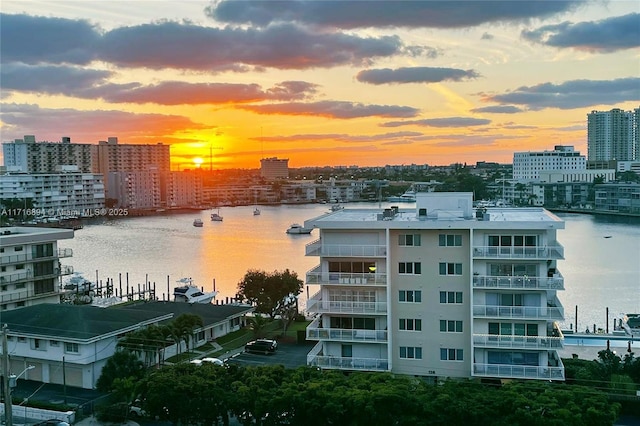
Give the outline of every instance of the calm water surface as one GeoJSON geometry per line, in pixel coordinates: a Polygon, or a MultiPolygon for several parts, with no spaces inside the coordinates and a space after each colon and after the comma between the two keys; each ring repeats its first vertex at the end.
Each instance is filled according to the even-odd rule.
{"type": "MultiPolygon", "coordinates": [[[[176,280],[191,276],[197,285],[212,291],[214,283],[219,292],[218,301],[235,295],[237,284],[248,270],[253,268],[268,271],[291,269],[303,280],[307,271],[317,265],[318,257],[305,257],[305,245],[319,238],[316,229],[310,235],[289,235],[284,232],[291,223],[299,223],[328,211],[328,205],[299,205],[294,206],[261,206],[262,215],[253,217],[253,206],[220,209],[224,222],[211,222],[208,211],[187,214],[123,219],[88,225],[76,232],[73,240],[61,241],[60,246],[74,249],[73,257],[63,261],[93,281],[97,275],[104,282],[110,277],[117,287],[121,275],[123,286],[128,272],[130,286],[155,281],[158,297],[168,300],[176,280]],[[191,225],[195,218],[203,219],[204,227],[198,228],[191,225]]],[[[558,232],[558,239],[565,248],[565,260],[559,262],[559,269],[565,279],[565,291],[558,293],[565,308],[565,327],[575,322],[575,307],[578,306],[578,326],[581,330],[594,323],[604,328],[606,319],[606,307],[610,312],[610,322],[622,312],[640,312],[640,221],[571,214],[558,214],[566,223],[566,229],[558,232]]],[[[360,207],[378,207],[375,203],[353,205],[360,207]]],[[[307,290],[302,293],[301,307],[305,306],[307,290]]]]}

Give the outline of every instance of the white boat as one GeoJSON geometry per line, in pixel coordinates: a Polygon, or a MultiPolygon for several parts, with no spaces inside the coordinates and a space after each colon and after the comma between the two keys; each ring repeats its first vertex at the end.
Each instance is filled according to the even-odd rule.
{"type": "Polygon", "coordinates": [[[177,281],[180,285],[174,287],[173,295],[175,302],[200,303],[204,304],[211,303],[217,294],[217,291],[208,292],[204,292],[194,284],[192,278],[183,278],[177,281]]]}
{"type": "Polygon", "coordinates": [[[338,211],[344,209],[344,206],[343,206],[339,204],[335,204],[331,206],[331,211],[336,212],[334,211],[338,211]]]}
{"type": "Polygon", "coordinates": [[[196,227],[203,227],[203,221],[200,219],[195,219],[193,222],[193,226],[196,227]]]}
{"type": "Polygon", "coordinates": [[[416,193],[414,190],[410,189],[404,193],[400,196],[392,196],[387,198],[387,201],[392,202],[416,202],[416,193]]]}
{"type": "Polygon", "coordinates": [[[261,214],[261,211],[256,207],[253,212],[253,215],[256,216],[261,214]]]}
{"type": "Polygon", "coordinates": [[[83,277],[80,273],[76,272],[71,277],[67,279],[63,286],[64,290],[75,292],[75,293],[88,294],[95,291],[96,284],[90,281],[83,277]]]}
{"type": "Polygon", "coordinates": [[[211,220],[214,221],[223,221],[223,217],[219,215],[219,209],[218,211],[211,214],[211,220]]]}
{"type": "Polygon", "coordinates": [[[290,234],[309,234],[312,232],[313,228],[306,228],[299,224],[295,223],[291,225],[290,226],[285,233],[290,234]]]}

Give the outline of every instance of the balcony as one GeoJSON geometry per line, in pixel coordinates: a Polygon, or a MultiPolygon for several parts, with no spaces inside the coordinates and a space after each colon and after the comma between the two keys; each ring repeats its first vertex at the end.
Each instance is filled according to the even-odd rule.
{"type": "Polygon", "coordinates": [[[327,369],[355,370],[366,371],[388,371],[388,359],[370,358],[340,357],[322,355],[322,343],[320,343],[311,350],[307,356],[307,365],[327,369]]]}
{"type": "Polygon", "coordinates": [[[509,289],[532,290],[564,290],[564,278],[559,273],[555,273],[553,277],[539,277],[517,276],[490,276],[478,275],[473,277],[473,287],[479,289],[485,288],[488,289],[509,289]]]}
{"type": "Polygon", "coordinates": [[[364,257],[368,258],[377,257],[386,257],[387,251],[385,245],[357,245],[335,244],[322,244],[321,238],[306,245],[305,250],[305,255],[310,256],[337,257],[364,257]]]}
{"type": "Polygon", "coordinates": [[[480,377],[523,379],[553,380],[564,381],[565,376],[564,367],[560,361],[560,366],[555,367],[549,366],[532,366],[520,365],[498,364],[489,364],[473,363],[473,376],[480,377]]]}
{"type": "Polygon", "coordinates": [[[536,350],[559,349],[563,348],[563,337],[547,336],[526,336],[504,335],[473,334],[473,341],[474,347],[481,348],[531,349],[536,350]]]}
{"type": "Polygon", "coordinates": [[[473,316],[476,318],[489,318],[512,319],[543,320],[564,320],[564,311],[563,307],[549,306],[542,307],[532,306],[508,306],[486,305],[473,305],[473,316]]]}
{"type": "Polygon", "coordinates": [[[41,261],[51,259],[71,257],[73,253],[72,249],[69,248],[65,249],[58,249],[55,254],[47,255],[36,257],[31,253],[27,253],[10,255],[1,256],[0,260],[3,265],[17,264],[20,263],[41,261]]]}
{"type": "Polygon", "coordinates": [[[0,276],[0,284],[7,284],[18,283],[26,281],[32,281],[49,278],[55,278],[64,275],[68,275],[73,274],[73,267],[64,265],[59,269],[57,268],[51,273],[34,276],[33,271],[21,272],[13,273],[0,276]]]}
{"type": "Polygon", "coordinates": [[[501,259],[537,259],[541,260],[552,259],[564,259],[564,247],[557,243],[556,244],[545,246],[508,246],[504,247],[492,246],[474,246],[473,251],[473,257],[477,259],[485,258],[492,259],[500,258],[501,259]]]}
{"type": "Polygon", "coordinates": [[[339,313],[362,314],[377,314],[386,315],[387,311],[387,302],[371,302],[349,301],[323,300],[317,294],[307,301],[307,311],[317,313],[339,313]]]}
{"type": "Polygon", "coordinates": [[[319,327],[322,319],[317,317],[306,329],[306,337],[310,340],[320,340],[341,341],[365,343],[386,343],[388,339],[387,336],[388,334],[386,330],[347,329],[327,328],[319,327]]]}
{"type": "Polygon", "coordinates": [[[343,273],[322,271],[321,267],[319,266],[311,270],[306,273],[306,284],[340,284],[353,285],[376,286],[382,286],[386,285],[387,277],[386,273],[343,273]]]}

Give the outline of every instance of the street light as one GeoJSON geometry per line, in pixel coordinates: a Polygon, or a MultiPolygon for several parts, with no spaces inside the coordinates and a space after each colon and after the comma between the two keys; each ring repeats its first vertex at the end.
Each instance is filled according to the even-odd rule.
{"type": "Polygon", "coordinates": [[[17,383],[17,379],[29,370],[36,368],[34,365],[28,365],[19,375],[10,374],[8,377],[8,386],[6,386],[5,399],[5,426],[13,426],[12,405],[12,389],[16,387],[17,383]]]}

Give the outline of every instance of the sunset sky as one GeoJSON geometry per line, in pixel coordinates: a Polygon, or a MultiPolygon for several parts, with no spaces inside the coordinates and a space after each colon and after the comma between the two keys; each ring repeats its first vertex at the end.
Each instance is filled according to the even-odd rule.
{"type": "Polygon", "coordinates": [[[288,158],[290,167],[333,165],[379,166],[389,164],[419,164],[444,165],[459,162],[493,161],[511,164],[514,151],[553,149],[554,144],[573,145],[586,156],[586,116],[591,110],[630,109],[640,107],[640,1],[242,1],[158,0],[109,1],[1,0],[0,95],[1,142],[34,134],[37,140],[60,141],[63,135],[78,143],[95,143],[116,135],[121,143],[170,143],[174,170],[192,168],[199,158],[208,169],[211,152],[214,168],[258,168],[260,157],[288,158]]]}

